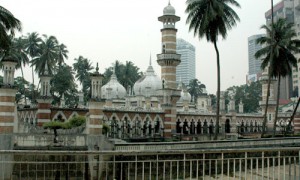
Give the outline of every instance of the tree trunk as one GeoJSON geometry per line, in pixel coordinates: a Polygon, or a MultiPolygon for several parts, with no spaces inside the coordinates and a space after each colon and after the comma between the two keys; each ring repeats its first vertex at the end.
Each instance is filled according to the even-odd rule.
{"type": "Polygon", "coordinates": [[[276,126],[278,114],[279,105],[280,91],[280,85],[281,77],[279,74],[278,79],[277,95],[276,106],[275,117],[273,127],[273,135],[271,136],[275,137],[276,130],[276,126]]]}
{"type": "Polygon", "coordinates": [[[219,122],[220,106],[220,64],[218,47],[217,46],[216,41],[213,41],[217,57],[217,99],[216,116],[216,124],[215,129],[214,140],[217,140],[218,135],[219,131],[219,122]]]}
{"type": "Polygon", "coordinates": [[[24,76],[22,65],[23,64],[20,65],[22,77],[22,81],[24,88],[23,86],[24,90],[23,88],[24,99],[25,97],[24,101],[25,99],[25,105],[27,105],[27,103],[25,91],[25,83],[24,85],[25,81],[24,76]]]}
{"type": "Polygon", "coordinates": [[[34,70],[32,65],[32,102],[36,101],[35,100],[34,91],[34,70]]]}
{"type": "MultiPolygon", "coordinates": [[[[267,116],[268,105],[269,101],[270,89],[271,78],[270,73],[270,68],[269,66],[268,75],[268,86],[267,90],[266,105],[264,114],[263,118],[264,117],[263,121],[262,130],[261,138],[264,137],[266,128],[267,116]]],[[[271,0],[271,44],[272,42],[271,46],[270,59],[272,62],[273,58],[273,43],[274,37],[273,28],[274,22],[274,18],[273,11],[274,13],[273,6],[273,0],[271,0]]]]}
{"type": "MultiPolygon", "coordinates": [[[[294,109],[293,113],[290,119],[287,128],[286,126],[286,131],[292,129],[291,128],[291,122],[292,122],[297,111],[298,107],[300,103],[300,97],[299,97],[295,108],[294,109]]],[[[284,133],[286,134],[287,132],[284,133]]]]}
{"type": "Polygon", "coordinates": [[[267,113],[269,102],[270,91],[271,77],[269,73],[268,74],[268,85],[267,90],[266,105],[265,110],[263,118],[262,131],[261,138],[263,138],[265,134],[266,130],[267,117],[267,113]]]}

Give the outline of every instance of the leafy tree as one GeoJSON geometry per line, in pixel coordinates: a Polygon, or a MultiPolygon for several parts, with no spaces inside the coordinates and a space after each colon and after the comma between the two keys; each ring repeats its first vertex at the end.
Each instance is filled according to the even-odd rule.
{"type": "Polygon", "coordinates": [[[244,112],[247,113],[256,113],[260,110],[259,101],[261,100],[262,92],[262,88],[260,80],[259,81],[253,82],[249,85],[233,86],[229,88],[225,91],[225,94],[226,104],[228,104],[229,100],[228,94],[230,90],[234,92],[235,106],[236,106],[235,109],[238,110],[238,106],[241,101],[243,102],[244,106],[244,112]]]}
{"type": "Polygon", "coordinates": [[[51,81],[51,92],[54,98],[54,102],[55,104],[60,102],[63,95],[64,95],[67,100],[66,101],[66,105],[73,106],[78,102],[76,94],[77,94],[76,85],[74,81],[74,73],[71,67],[65,64],[64,64],[58,68],[57,72],[53,77],[51,81]]]}
{"type": "Polygon", "coordinates": [[[104,77],[103,84],[106,84],[109,80],[114,70],[119,81],[126,89],[128,86],[133,87],[134,83],[141,77],[142,73],[140,71],[139,73],[139,68],[136,66],[130,61],[126,61],[126,63],[125,65],[120,62],[117,60],[112,66],[106,69],[104,73],[104,77]]]}
{"type": "MultiPolygon", "coordinates": [[[[28,55],[31,59],[31,63],[33,59],[40,55],[40,46],[42,42],[42,40],[37,32],[31,32],[33,33],[28,33],[25,39],[25,49],[28,55]]],[[[32,82],[34,85],[34,76],[33,65],[32,68],[32,82]]]]}
{"type": "Polygon", "coordinates": [[[188,87],[188,91],[191,95],[193,99],[194,98],[195,101],[197,101],[197,99],[203,92],[202,93],[202,88],[205,88],[205,85],[204,84],[200,84],[202,83],[197,79],[193,79],[191,80],[190,81],[188,87]]]}
{"type": "MultiPolygon", "coordinates": [[[[11,43],[11,37],[9,36],[14,36],[16,30],[19,31],[21,31],[21,22],[16,18],[14,16],[10,11],[1,6],[0,7],[0,55],[3,56],[5,52],[9,50],[11,43]]],[[[0,58],[1,60],[1,56],[0,58]]]]}
{"type": "MultiPolygon", "coordinates": [[[[18,64],[16,65],[16,69],[20,68],[21,70],[22,78],[20,79],[25,81],[23,69],[23,65],[25,68],[25,65],[29,63],[29,60],[26,52],[24,47],[25,41],[25,39],[21,37],[17,38],[12,39],[12,43],[9,50],[8,51],[7,55],[10,56],[11,56],[18,61],[18,64]]],[[[25,104],[27,104],[27,101],[25,96],[25,104]]],[[[21,88],[25,91],[25,87],[21,88]]],[[[22,94],[25,95],[26,95],[24,91],[22,94]]],[[[26,83],[22,83],[23,85],[26,83]]]]}
{"type": "Polygon", "coordinates": [[[60,66],[64,63],[64,59],[68,59],[68,55],[67,55],[69,51],[68,51],[66,46],[63,44],[61,44],[57,46],[57,62],[58,66],[60,66]]]}
{"type": "Polygon", "coordinates": [[[273,136],[275,136],[276,124],[277,120],[279,103],[280,91],[280,83],[281,77],[285,77],[292,74],[292,67],[297,67],[297,60],[294,54],[300,53],[300,40],[294,38],[296,37],[296,33],[293,28],[293,24],[287,23],[285,19],[279,19],[273,26],[274,40],[269,36],[272,32],[271,28],[265,24],[261,28],[266,30],[267,36],[262,37],[258,39],[257,38],[257,42],[265,47],[255,53],[255,57],[259,58],[263,57],[261,67],[263,69],[269,67],[269,76],[274,77],[272,78],[277,78],[278,81],[277,98],[275,116],[273,128],[273,136]],[[270,58],[271,54],[271,51],[273,51],[273,58],[270,58]]]}
{"type": "Polygon", "coordinates": [[[219,120],[220,98],[220,58],[219,51],[217,45],[218,37],[220,34],[224,40],[227,35],[227,31],[231,29],[236,25],[236,21],[239,21],[239,17],[235,12],[229,5],[234,5],[232,6],[240,7],[239,3],[234,0],[187,0],[187,4],[186,13],[188,13],[187,22],[189,25],[189,31],[193,30],[195,36],[197,36],[200,38],[206,37],[207,41],[213,43],[216,52],[217,58],[217,97],[216,120],[216,129],[214,139],[217,139],[217,137],[219,126],[219,120]]]}
{"type": "Polygon", "coordinates": [[[73,63],[73,67],[75,72],[76,72],[75,76],[82,86],[82,92],[84,93],[84,97],[85,101],[87,101],[89,96],[89,91],[91,83],[90,74],[90,73],[94,68],[91,63],[88,59],[81,56],[77,57],[79,58],[75,58],[75,63],[73,63]]]}
{"type": "Polygon", "coordinates": [[[35,67],[35,71],[40,75],[41,73],[45,71],[45,66],[47,63],[49,74],[53,76],[56,69],[58,54],[58,40],[53,36],[48,37],[47,35],[43,35],[44,37],[44,41],[43,39],[39,47],[39,52],[40,52],[39,56],[38,56],[31,60],[31,66],[33,66],[35,67]]]}
{"type": "Polygon", "coordinates": [[[15,101],[17,103],[19,103],[22,99],[24,95],[25,104],[26,106],[26,98],[29,94],[31,92],[26,91],[26,87],[30,86],[29,85],[29,82],[27,81],[22,77],[16,77],[14,80],[14,84],[17,88],[18,92],[17,90],[15,101]]]}

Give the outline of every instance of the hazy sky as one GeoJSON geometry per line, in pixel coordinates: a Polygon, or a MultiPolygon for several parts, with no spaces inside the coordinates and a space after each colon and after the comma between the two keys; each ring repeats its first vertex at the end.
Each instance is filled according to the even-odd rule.
{"type": "MultiPolygon", "coordinates": [[[[144,72],[149,64],[150,52],[152,55],[152,64],[157,74],[160,75],[160,67],[156,62],[156,54],[161,53],[161,32],[162,24],[156,19],[163,14],[163,8],[168,4],[168,0],[0,0],[0,5],[8,9],[22,22],[23,28],[22,34],[25,35],[30,32],[37,32],[40,34],[55,35],[60,43],[64,43],[69,51],[69,59],[65,62],[70,65],[74,64],[74,59],[81,55],[87,58],[93,62],[94,66],[99,62],[100,73],[104,72],[105,68],[109,67],[116,59],[122,62],[131,61],[144,72]]],[[[264,33],[259,27],[265,23],[264,13],[271,7],[270,0],[236,0],[242,5],[240,9],[234,7],[241,20],[233,30],[229,31],[226,41],[221,39],[218,43],[220,53],[221,71],[221,91],[231,86],[245,84],[246,78],[248,71],[248,53],[247,38],[255,34],[264,33]]],[[[209,93],[215,93],[217,84],[216,81],[216,58],[213,44],[207,43],[205,38],[200,40],[188,31],[188,26],[186,23],[185,5],[186,0],[171,0],[171,4],[176,10],[176,15],[181,16],[181,21],[175,25],[178,30],[177,37],[185,39],[196,46],[196,78],[205,84],[209,93]]],[[[31,79],[31,74],[27,69],[28,73],[25,73],[27,81],[31,79]]],[[[274,0],[274,4],[280,1],[274,0]]]]}

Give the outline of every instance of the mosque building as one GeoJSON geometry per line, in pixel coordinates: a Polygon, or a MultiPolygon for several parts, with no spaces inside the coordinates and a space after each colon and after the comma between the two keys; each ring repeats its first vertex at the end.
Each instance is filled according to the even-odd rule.
{"type": "MultiPolygon", "coordinates": [[[[207,93],[204,84],[202,87],[203,94],[196,99],[191,96],[182,82],[178,84],[176,82],[176,67],[181,63],[180,56],[176,51],[176,22],[180,21],[180,17],[176,16],[174,7],[169,3],[163,10],[163,15],[157,18],[162,24],[161,52],[157,54],[156,61],[161,67],[161,77],[157,76],[152,66],[152,60],[150,56],[149,65],[143,77],[136,81],[132,88],[124,87],[120,84],[115,73],[111,75],[110,79],[106,84],[102,84],[103,75],[99,71],[98,64],[95,72],[91,74],[91,99],[85,107],[82,102],[82,96],[80,99],[81,104],[76,108],[72,108],[58,107],[51,105],[50,86],[50,82],[51,76],[47,73],[47,66],[44,73],[40,75],[41,85],[40,95],[38,99],[38,105],[28,108],[18,108],[14,102],[14,98],[16,91],[13,87],[13,79],[16,62],[11,58],[7,58],[3,61],[4,69],[4,82],[0,89],[0,101],[2,108],[0,108],[0,133],[44,133],[42,125],[46,122],[53,121],[59,119],[63,121],[67,121],[74,116],[81,115],[87,117],[87,122],[80,133],[91,135],[101,135],[105,126],[109,129],[105,134],[108,138],[125,140],[129,142],[134,141],[143,141],[151,139],[159,138],[163,139],[167,138],[171,139],[179,136],[186,140],[200,140],[209,138],[216,131],[215,128],[216,119],[214,109],[210,98],[207,93]]],[[[243,114],[243,102],[238,102],[238,111],[236,111],[235,100],[231,99],[226,111],[225,102],[223,93],[221,93],[220,106],[220,138],[228,134],[236,134],[245,132],[260,133],[263,119],[262,114],[243,114]]],[[[288,116],[281,116],[280,121],[285,122],[288,120],[288,116]]],[[[271,127],[273,122],[272,116],[268,120],[267,125],[271,127]]],[[[269,108],[271,115],[275,111],[272,103],[269,108]]],[[[22,142],[26,141],[27,136],[22,136],[22,142]]]]}

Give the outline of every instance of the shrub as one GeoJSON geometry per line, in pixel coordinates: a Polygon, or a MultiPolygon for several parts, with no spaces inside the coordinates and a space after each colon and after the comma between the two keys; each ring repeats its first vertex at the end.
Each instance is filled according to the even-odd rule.
{"type": "Polygon", "coordinates": [[[66,123],[68,128],[78,127],[86,123],[86,118],[83,116],[75,116],[73,117],[66,123]]]}

